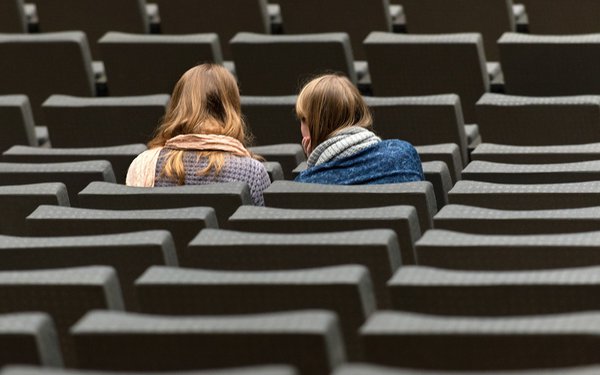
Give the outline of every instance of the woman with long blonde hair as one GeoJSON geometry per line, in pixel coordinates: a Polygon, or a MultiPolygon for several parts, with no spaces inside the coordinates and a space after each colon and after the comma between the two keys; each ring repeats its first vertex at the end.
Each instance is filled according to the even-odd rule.
{"type": "Polygon", "coordinates": [[[263,191],[271,184],[265,168],[255,155],[246,149],[249,136],[242,116],[239,92],[235,78],[222,66],[211,64],[202,64],[190,69],[182,75],[175,87],[164,118],[156,130],[154,137],[148,144],[149,149],[137,157],[129,167],[126,185],[143,187],[206,184],[221,182],[244,182],[248,184],[255,204],[264,206],[263,191]]]}

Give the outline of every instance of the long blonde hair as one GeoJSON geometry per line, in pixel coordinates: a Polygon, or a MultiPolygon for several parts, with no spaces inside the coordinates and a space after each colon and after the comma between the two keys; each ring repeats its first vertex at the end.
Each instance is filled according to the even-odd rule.
{"type": "Polygon", "coordinates": [[[312,149],[340,130],[352,126],[357,126],[372,129],[372,115],[367,105],[358,90],[346,76],[332,74],[328,74],[316,78],[307,83],[302,89],[297,99],[296,106],[296,112],[298,119],[303,120],[308,126],[310,134],[312,149]]]}
{"type": "MultiPolygon", "coordinates": [[[[249,143],[250,139],[241,111],[240,96],[236,80],[223,66],[212,64],[203,64],[194,67],[185,72],[176,84],[164,117],[155,132],[154,138],[147,144],[149,148],[160,147],[164,146],[167,140],[182,134],[206,134],[225,135],[235,138],[245,146],[249,143]]],[[[176,179],[180,185],[185,183],[185,173],[183,160],[184,150],[170,150],[161,173],[170,178],[176,179]]],[[[221,172],[225,159],[225,153],[217,151],[197,151],[198,160],[202,157],[208,157],[208,165],[198,173],[202,175],[207,174],[214,170],[215,175],[221,172]]]]}

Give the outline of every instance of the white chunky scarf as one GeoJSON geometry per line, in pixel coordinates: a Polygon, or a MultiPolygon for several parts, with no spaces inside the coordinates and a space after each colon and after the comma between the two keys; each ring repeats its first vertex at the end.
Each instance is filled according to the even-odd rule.
{"type": "Polygon", "coordinates": [[[334,159],[347,157],[357,153],[381,141],[381,139],[372,132],[362,127],[354,126],[343,129],[330,138],[318,145],[311,153],[308,158],[307,163],[309,167],[325,163],[334,159]]]}

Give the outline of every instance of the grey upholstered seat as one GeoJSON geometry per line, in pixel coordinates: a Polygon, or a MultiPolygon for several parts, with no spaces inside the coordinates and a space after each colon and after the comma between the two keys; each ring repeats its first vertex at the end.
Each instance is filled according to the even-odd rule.
{"type": "Polygon", "coordinates": [[[292,170],[300,163],[306,159],[302,146],[298,143],[294,143],[292,144],[277,144],[271,145],[250,147],[249,150],[263,157],[268,161],[278,162],[281,166],[284,174],[284,179],[292,179],[292,170]]]}
{"type": "Polygon", "coordinates": [[[275,271],[225,271],[182,269],[163,267],[151,267],[134,282],[142,313],[166,315],[227,315],[309,309],[321,309],[335,311],[339,318],[349,360],[362,360],[362,350],[359,345],[357,330],[376,309],[376,304],[371,280],[368,269],[361,265],[343,265],[324,268],[275,271]]]}
{"type": "Polygon", "coordinates": [[[138,210],[109,210],[65,207],[41,205],[27,217],[27,222],[31,235],[40,236],[60,236],[93,235],[108,233],[120,233],[147,230],[163,229],[171,232],[179,255],[202,228],[218,228],[217,221],[214,209],[207,207],[192,207],[138,210]]]}
{"type": "Polygon", "coordinates": [[[457,144],[451,143],[444,144],[426,145],[419,146],[415,146],[416,149],[422,162],[441,161],[445,163],[448,167],[452,184],[456,183],[457,181],[461,179],[461,172],[463,168],[460,149],[457,144]]]}
{"type": "MultiPolygon", "coordinates": [[[[600,96],[535,97],[529,97],[493,94],[483,94],[476,106],[478,123],[484,141],[497,144],[531,146],[580,144],[600,141],[600,96]]],[[[548,78],[549,82],[553,80],[552,76],[548,78]]]]}
{"type": "Polygon", "coordinates": [[[352,51],[348,35],[344,33],[333,33],[290,35],[268,35],[243,32],[237,34],[230,42],[241,94],[246,95],[292,95],[297,93],[304,83],[314,76],[320,74],[333,71],[342,73],[350,78],[353,83],[357,83],[357,76],[354,68],[352,51]]]}
{"type": "MultiPolygon", "coordinates": [[[[473,371],[458,372],[452,371],[443,371],[401,368],[362,363],[349,363],[338,367],[331,375],[474,375],[473,371]]],[[[554,369],[528,369],[520,371],[508,370],[510,371],[494,371],[478,372],[479,374],[492,375],[593,375],[600,371],[600,366],[595,366],[584,366],[554,369]]],[[[9,373],[8,375],[39,375],[34,373],[33,374],[9,373]]]]}
{"type": "Polygon", "coordinates": [[[483,4],[478,0],[396,0],[402,5],[406,18],[406,28],[409,33],[426,33],[431,34],[442,33],[477,32],[482,34],[485,51],[487,59],[493,61],[499,60],[499,55],[495,41],[506,31],[515,31],[515,23],[512,6],[513,0],[488,0],[483,4]]]}
{"type": "Polygon", "coordinates": [[[69,206],[69,198],[66,187],[63,183],[38,183],[40,184],[0,186],[0,207],[2,207],[2,213],[0,216],[0,233],[12,235],[24,235],[28,232],[25,222],[25,218],[41,204],[50,205],[69,206]]]}
{"type": "Polygon", "coordinates": [[[177,257],[172,237],[169,232],[156,230],[121,234],[111,234],[91,236],[53,237],[24,237],[0,236],[0,270],[9,270],[45,269],[95,265],[104,265],[114,267],[119,278],[125,304],[128,309],[137,310],[137,301],[134,294],[133,283],[147,268],[153,265],[177,266],[177,257]]]}
{"type": "Polygon", "coordinates": [[[542,146],[515,146],[486,143],[482,143],[476,147],[471,154],[472,160],[479,160],[503,163],[547,164],[554,163],[564,163],[594,160],[600,160],[600,143],[596,143],[572,145],[542,146]]]}
{"type": "Polygon", "coordinates": [[[123,302],[116,274],[113,268],[95,266],[63,269],[45,270],[7,271],[0,272],[0,313],[27,311],[40,311],[49,313],[55,321],[66,366],[70,366],[74,364],[73,348],[71,340],[67,333],[68,328],[88,311],[94,309],[123,309],[123,302]]]}
{"type": "Polygon", "coordinates": [[[0,163],[0,185],[8,185],[31,184],[47,182],[61,182],[66,185],[71,205],[76,206],[78,202],[77,193],[91,182],[96,181],[115,182],[115,176],[109,162],[104,160],[98,160],[94,161],[90,161],[59,163],[0,163]]]}
{"type": "Polygon", "coordinates": [[[0,34],[0,62],[0,95],[7,94],[21,93],[28,96],[32,106],[34,117],[38,123],[46,124],[41,109],[41,104],[50,94],[59,93],[68,95],[89,96],[95,96],[95,86],[89,49],[85,34],[81,32],[60,32],[56,33],[24,34],[0,34]]]}
{"type": "Polygon", "coordinates": [[[554,35],[565,34],[577,34],[596,33],[600,32],[597,16],[600,12],[600,5],[597,1],[591,0],[555,0],[551,1],[543,0],[518,0],[525,5],[528,17],[528,27],[530,32],[534,34],[550,34],[554,35]]]}
{"type": "Polygon", "coordinates": [[[21,145],[38,146],[39,144],[36,134],[35,123],[30,103],[28,97],[24,95],[0,95],[0,129],[2,132],[2,137],[0,137],[0,151],[6,150],[11,146],[16,144],[21,145]]]}
{"type": "Polygon", "coordinates": [[[272,182],[276,180],[284,180],[284,176],[282,167],[278,162],[268,161],[267,161],[262,162],[262,163],[266,170],[268,174],[270,181],[272,182]]]}
{"type": "MultiPolygon", "coordinates": [[[[270,145],[290,143],[298,144],[301,138],[300,125],[295,113],[296,95],[278,96],[249,96],[245,95],[241,97],[242,111],[254,137],[254,144],[259,145],[270,145]]],[[[294,84],[296,81],[286,83],[294,84]]],[[[244,86],[242,86],[242,92],[244,92],[244,86]]]]}
{"type": "Polygon", "coordinates": [[[240,366],[270,363],[290,364],[297,367],[303,375],[327,375],[332,369],[346,359],[337,317],[333,312],[318,310],[253,315],[214,317],[186,317],[156,316],[99,311],[89,313],[70,330],[76,343],[79,368],[133,371],[165,371],[240,366]]]}
{"type": "Polygon", "coordinates": [[[457,94],[449,94],[447,95],[413,96],[403,97],[364,97],[367,103],[373,112],[374,116],[374,130],[381,138],[406,140],[414,145],[429,145],[447,143],[454,143],[460,146],[463,166],[468,163],[468,145],[461,106],[461,101],[457,94]]]}
{"type": "Polygon", "coordinates": [[[123,210],[175,208],[201,206],[214,207],[220,227],[224,228],[228,218],[239,206],[252,204],[249,188],[245,183],[228,183],[204,185],[193,185],[170,187],[141,188],[101,182],[97,183],[93,182],[78,194],[83,207],[90,208],[123,210]]]}
{"type": "Polygon", "coordinates": [[[504,76],[506,93],[516,95],[539,96],[552,96],[600,94],[600,76],[596,75],[597,69],[596,61],[600,58],[600,34],[547,36],[513,33],[505,33],[498,41],[501,54],[501,63],[504,76]]]}
{"type": "Polygon", "coordinates": [[[350,264],[361,264],[369,269],[378,306],[384,308],[389,306],[389,298],[385,283],[401,264],[400,247],[398,237],[394,231],[388,229],[358,230],[347,232],[287,234],[238,232],[226,230],[204,229],[190,242],[181,262],[182,266],[208,269],[257,271],[262,270],[280,270],[310,268],[350,264]]]}
{"type": "Polygon", "coordinates": [[[416,244],[418,261],[420,265],[444,268],[470,270],[518,270],[549,269],[592,266],[600,265],[600,232],[561,234],[524,235],[472,234],[455,232],[444,230],[429,230],[416,244]]]}
{"type": "MultiPolygon", "coordinates": [[[[102,54],[107,76],[108,87],[110,95],[142,95],[162,93],[171,93],[176,83],[184,72],[201,62],[213,62],[221,65],[223,61],[218,35],[213,33],[203,34],[175,35],[145,35],[110,32],[104,35],[98,42],[102,54]]],[[[164,9],[160,8],[161,17],[164,9]]]]}
{"type": "Polygon", "coordinates": [[[27,33],[27,22],[24,7],[24,0],[7,0],[0,3],[0,33],[27,33]]]}
{"type": "Polygon", "coordinates": [[[135,157],[147,149],[143,143],[105,147],[73,148],[46,148],[26,146],[14,146],[2,153],[2,161],[17,163],[37,163],[60,162],[70,162],[96,160],[108,160],[111,164],[117,183],[124,183],[129,166],[135,157]]]}
{"type": "MultiPolygon", "coordinates": [[[[264,366],[259,366],[241,367],[220,369],[208,370],[200,370],[180,372],[154,372],[155,375],[297,375],[297,371],[292,366],[276,365],[266,365],[264,366]]],[[[2,375],[132,375],[132,372],[113,372],[67,369],[61,369],[25,366],[6,366],[0,373],[2,375]]],[[[576,375],[568,373],[567,375],[576,375]]]]}
{"type": "Polygon", "coordinates": [[[378,32],[373,32],[363,41],[367,55],[374,96],[432,95],[446,93],[454,93],[460,96],[465,120],[469,123],[475,121],[475,103],[490,87],[481,35],[476,33],[425,35],[407,35],[378,32]]]}
{"type": "Polygon", "coordinates": [[[415,207],[418,213],[420,229],[424,231],[431,227],[432,218],[436,211],[435,195],[431,183],[425,181],[394,184],[350,186],[316,184],[308,183],[300,183],[288,181],[275,181],[264,193],[266,206],[283,208],[324,209],[362,208],[398,205],[411,205],[415,207]]]}
{"type": "Polygon", "coordinates": [[[498,317],[492,318],[436,316],[420,314],[395,312],[380,312],[373,315],[361,329],[361,334],[368,362],[394,366],[443,370],[509,370],[591,365],[598,363],[598,358],[600,327],[600,314],[594,312],[518,317],[498,317]],[[578,348],[573,351],[566,348],[578,348]]]}
{"type": "Polygon", "coordinates": [[[43,313],[16,313],[12,314],[0,314],[0,366],[17,363],[45,366],[62,366],[62,358],[55,328],[51,317],[43,313]]]}
{"type": "Polygon", "coordinates": [[[597,294],[600,287],[600,267],[572,268],[555,270],[499,271],[468,271],[446,270],[430,267],[409,266],[400,268],[388,282],[394,310],[441,315],[476,316],[498,316],[535,315],[599,310],[600,300],[592,297],[597,294]]]}
{"type": "Polygon", "coordinates": [[[99,2],[92,0],[36,0],[40,31],[45,32],[72,30],[80,30],[85,32],[90,43],[90,47],[95,60],[102,60],[103,56],[99,50],[96,42],[106,31],[119,31],[135,33],[149,33],[149,23],[147,17],[145,0],[112,0],[99,2]]]}
{"type": "Polygon", "coordinates": [[[411,206],[391,206],[371,208],[347,209],[287,209],[267,207],[241,206],[229,219],[229,225],[232,229],[251,232],[276,233],[326,233],[330,232],[372,229],[391,229],[395,231],[398,237],[402,256],[402,262],[408,264],[414,264],[414,242],[419,238],[421,233],[415,208],[411,206]]]}
{"type": "MultiPolygon", "coordinates": [[[[87,98],[59,95],[52,95],[43,103],[42,107],[53,147],[90,147],[113,146],[131,143],[146,143],[151,139],[154,131],[164,113],[170,97],[168,94],[142,96],[87,98]]],[[[133,76],[128,78],[134,80],[133,76]]]]}
{"type": "Polygon", "coordinates": [[[458,181],[448,195],[450,204],[457,204],[508,210],[534,210],[575,208],[597,206],[600,198],[600,182],[596,181],[569,183],[545,184],[503,184],[472,181],[458,181]]]}
{"type": "Polygon", "coordinates": [[[464,180],[468,180],[509,184],[544,184],[578,182],[593,181],[600,179],[600,160],[588,161],[570,163],[550,164],[510,164],[481,161],[472,161],[462,172],[462,176],[464,180]]]}

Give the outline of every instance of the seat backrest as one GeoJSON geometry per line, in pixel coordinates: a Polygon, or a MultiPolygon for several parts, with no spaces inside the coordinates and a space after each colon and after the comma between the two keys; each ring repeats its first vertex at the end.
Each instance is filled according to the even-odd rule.
{"type": "MultiPolygon", "coordinates": [[[[298,373],[294,367],[282,365],[259,365],[255,366],[230,368],[203,370],[188,371],[188,375],[297,375],[298,373]]],[[[20,365],[11,365],[3,368],[0,374],[5,375],[102,375],[106,372],[72,369],[61,369],[46,367],[35,367],[20,365]]],[[[161,375],[177,375],[181,372],[162,372],[161,375]]],[[[112,375],[128,375],[128,372],[114,372],[113,370],[112,375]]],[[[566,375],[580,375],[571,372],[566,375]]]]}
{"type": "Polygon", "coordinates": [[[144,35],[113,32],[107,32],[98,42],[102,54],[107,76],[108,89],[111,96],[144,95],[162,93],[171,93],[176,83],[182,74],[199,63],[208,62],[222,64],[223,60],[218,36],[214,33],[204,34],[178,35],[144,35]]]}
{"type": "Polygon", "coordinates": [[[345,74],[355,84],[357,80],[349,39],[347,33],[333,33],[290,35],[264,35],[252,33],[242,32],[237,34],[230,42],[231,48],[242,95],[295,95],[305,82],[316,75],[328,72],[337,72],[345,74]]]}
{"type": "Polygon", "coordinates": [[[422,162],[439,161],[443,162],[447,165],[449,172],[452,184],[461,179],[461,172],[463,168],[463,164],[461,156],[461,152],[458,145],[454,143],[445,143],[441,144],[438,144],[415,146],[416,149],[422,162]]]}
{"type": "Polygon", "coordinates": [[[254,144],[259,145],[271,145],[287,143],[297,143],[301,137],[299,121],[297,120],[295,111],[296,95],[288,96],[242,96],[241,99],[242,112],[254,137],[254,144]]]}
{"type": "Polygon", "coordinates": [[[27,22],[24,9],[24,0],[5,0],[0,3],[0,33],[27,33],[27,22]]]}
{"type": "Polygon", "coordinates": [[[532,164],[567,163],[574,162],[596,160],[600,160],[600,143],[595,143],[571,145],[543,146],[516,146],[488,143],[481,143],[471,152],[471,160],[479,160],[504,163],[513,163],[517,164],[521,163],[532,164]]]}
{"type": "Polygon", "coordinates": [[[0,95],[0,126],[2,130],[2,136],[0,139],[0,151],[5,150],[14,145],[21,145],[38,146],[35,131],[35,122],[33,116],[32,109],[28,97],[24,95],[0,95]]]}
{"type": "Polygon", "coordinates": [[[525,5],[528,18],[528,28],[531,33],[536,34],[550,34],[554,35],[565,34],[581,34],[596,33],[600,32],[600,26],[597,21],[597,16],[600,12],[600,4],[594,0],[519,0],[518,2],[525,5]]]}
{"type": "MultiPolygon", "coordinates": [[[[407,369],[373,364],[359,363],[347,363],[337,368],[331,375],[422,375],[433,375],[442,374],[447,372],[407,369]]],[[[600,366],[590,365],[592,366],[584,366],[555,369],[544,369],[534,370],[528,369],[520,371],[514,371],[512,370],[508,373],[504,373],[494,372],[495,375],[547,375],[549,374],[556,375],[560,374],[565,375],[590,375],[600,370],[600,366]]],[[[10,372],[2,375],[51,375],[53,374],[35,373],[10,372]]]]}
{"type": "Polygon", "coordinates": [[[447,93],[454,93],[460,96],[465,120],[469,122],[475,122],[475,102],[490,88],[481,35],[476,33],[425,35],[415,35],[372,32],[364,41],[369,67],[374,95],[379,96],[433,95],[447,93]]]}
{"type": "Polygon", "coordinates": [[[49,95],[57,93],[62,94],[84,96],[95,96],[95,87],[90,52],[85,34],[79,31],[69,32],[30,34],[0,34],[0,66],[0,94],[8,94],[21,93],[26,95],[30,98],[35,120],[43,125],[45,121],[41,109],[41,104],[49,95]]]}
{"type": "Polygon", "coordinates": [[[564,183],[594,181],[600,179],[600,160],[569,163],[553,164],[510,164],[481,161],[473,161],[463,170],[462,175],[464,180],[510,184],[541,184],[564,183]]]}
{"type": "Polygon", "coordinates": [[[293,169],[299,164],[303,162],[306,158],[302,146],[297,143],[288,143],[286,144],[275,144],[271,145],[250,147],[250,151],[263,157],[268,161],[274,161],[279,163],[282,167],[285,180],[293,179],[292,174],[293,169]]]}

